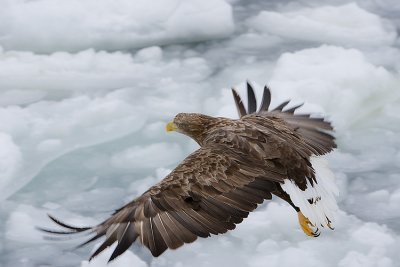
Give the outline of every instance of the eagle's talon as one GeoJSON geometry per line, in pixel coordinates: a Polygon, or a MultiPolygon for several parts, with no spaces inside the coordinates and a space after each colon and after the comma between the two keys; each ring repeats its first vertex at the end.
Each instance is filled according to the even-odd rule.
{"type": "Polygon", "coordinates": [[[314,231],[313,236],[316,237],[320,236],[321,233],[319,229],[318,228],[314,231]]]}
{"type": "Polygon", "coordinates": [[[304,233],[309,236],[314,237],[318,237],[320,234],[319,228],[315,227],[310,221],[309,219],[302,214],[302,212],[298,212],[298,215],[299,223],[304,233]],[[315,228],[317,229],[312,229],[315,228]]]}

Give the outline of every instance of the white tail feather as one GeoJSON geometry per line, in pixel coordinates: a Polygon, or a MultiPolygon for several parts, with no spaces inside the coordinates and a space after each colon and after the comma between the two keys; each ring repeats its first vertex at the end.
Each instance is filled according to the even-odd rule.
{"type": "Polygon", "coordinates": [[[321,157],[311,156],[310,161],[314,169],[317,183],[313,183],[313,186],[307,179],[307,188],[304,192],[299,188],[296,185],[292,180],[286,179],[281,186],[285,192],[289,194],[293,203],[295,204],[310,221],[310,222],[316,226],[322,225],[323,226],[330,226],[334,220],[335,214],[338,209],[335,197],[340,193],[335,183],[333,173],[328,166],[327,160],[321,157]],[[312,204],[308,201],[312,201],[312,204]]]}

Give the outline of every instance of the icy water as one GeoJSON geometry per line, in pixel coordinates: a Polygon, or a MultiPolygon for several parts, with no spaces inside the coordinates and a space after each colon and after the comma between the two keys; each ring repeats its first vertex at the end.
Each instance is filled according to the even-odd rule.
{"type": "Polygon", "coordinates": [[[272,89],[272,106],[291,98],[293,104],[306,103],[300,111],[326,115],[335,127],[338,149],[328,157],[340,189],[339,210],[334,231],[324,230],[319,238],[312,239],[304,235],[298,226],[296,213],[285,203],[276,199],[262,205],[234,230],[225,235],[202,239],[152,260],[147,251],[135,246],[107,266],[280,266],[342,266],[393,267],[400,266],[400,46],[398,35],[400,24],[400,2],[396,0],[376,1],[319,1],[315,0],[281,1],[165,0],[161,1],[127,0],[54,1],[50,0],[1,0],[0,23],[0,265],[16,267],[45,266],[105,266],[111,250],[106,251],[89,264],[86,259],[98,243],[77,250],[73,249],[84,237],[63,242],[45,239],[34,227],[54,227],[45,214],[50,213],[72,224],[93,225],[161,179],[198,145],[182,135],[165,133],[164,126],[177,112],[199,112],[215,116],[237,117],[229,87],[234,86],[244,95],[246,80],[252,81],[260,98],[263,85],[267,83],[272,89]]]}

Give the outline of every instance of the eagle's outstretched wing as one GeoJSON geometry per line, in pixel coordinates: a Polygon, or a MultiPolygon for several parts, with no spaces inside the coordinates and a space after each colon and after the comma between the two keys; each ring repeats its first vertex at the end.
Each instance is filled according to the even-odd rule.
{"type": "Polygon", "coordinates": [[[93,253],[92,258],[114,243],[118,243],[110,259],[111,261],[126,250],[131,244],[137,240],[148,248],[154,256],[158,256],[168,248],[175,249],[186,243],[191,243],[198,237],[207,237],[211,234],[220,234],[235,228],[235,224],[239,223],[265,199],[271,199],[271,191],[276,190],[274,181],[283,181],[286,177],[285,171],[272,161],[265,160],[252,161],[224,147],[215,145],[202,147],[190,155],[180,164],[162,181],[148,190],[142,195],[115,212],[109,219],[94,227],[79,228],[65,224],[51,216],[52,220],[68,231],[56,231],[41,229],[47,232],[55,234],[60,234],[84,232],[92,232],[95,236],[83,244],[84,245],[101,237],[106,236],[105,240],[97,250],[93,253]]]}

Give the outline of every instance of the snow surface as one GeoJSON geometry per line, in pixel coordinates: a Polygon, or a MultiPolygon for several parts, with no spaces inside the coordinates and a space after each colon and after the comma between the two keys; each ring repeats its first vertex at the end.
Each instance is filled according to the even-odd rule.
{"type": "Polygon", "coordinates": [[[277,198],[262,205],[234,230],[225,235],[202,239],[152,260],[147,251],[135,245],[109,266],[308,266],[370,266],[391,267],[400,266],[400,62],[400,44],[398,36],[400,25],[400,2],[396,0],[377,1],[319,0],[284,1],[205,0],[165,0],[161,1],[123,0],[54,1],[46,0],[3,0],[0,17],[0,266],[26,267],[37,266],[105,266],[111,250],[106,251],[89,264],[86,259],[99,243],[77,250],[73,248],[85,238],[63,241],[45,239],[35,227],[54,227],[45,214],[50,213],[75,225],[93,225],[161,179],[198,145],[182,135],[165,133],[164,126],[177,112],[202,112],[210,115],[237,117],[229,86],[236,86],[245,99],[245,80],[250,79],[260,97],[264,83],[271,85],[273,97],[272,105],[293,98],[293,104],[307,102],[301,110],[326,115],[334,124],[339,148],[327,158],[335,174],[340,192],[338,199],[339,208],[334,231],[324,230],[319,238],[308,238],[300,229],[295,211],[277,198]]]}
{"type": "Polygon", "coordinates": [[[152,45],[160,45],[201,41],[229,36],[234,28],[232,17],[231,6],[222,0],[205,1],[199,0],[184,1],[180,0],[154,0],[151,5],[145,0],[104,0],[100,2],[96,0],[79,1],[47,0],[30,1],[20,0],[3,0],[0,15],[0,37],[3,47],[12,50],[17,49],[44,53],[58,51],[78,51],[88,48],[111,50],[130,49],[152,45]]]}

